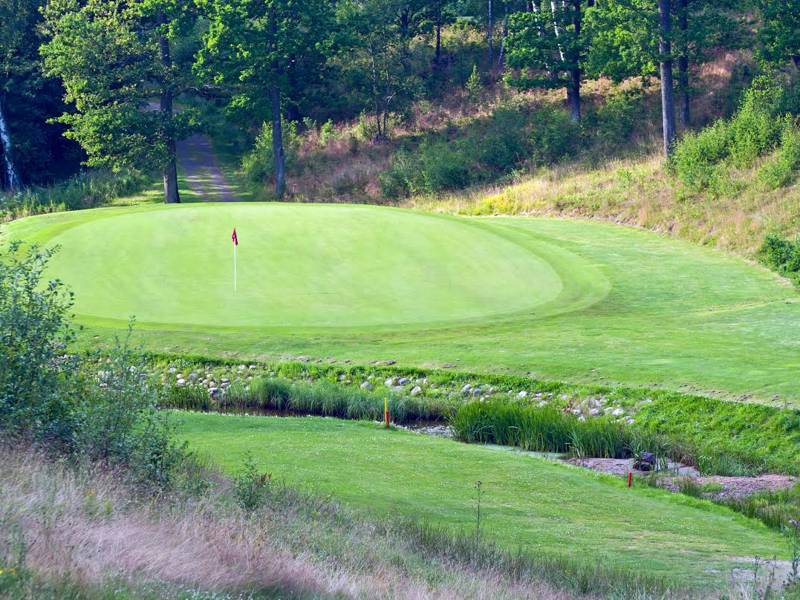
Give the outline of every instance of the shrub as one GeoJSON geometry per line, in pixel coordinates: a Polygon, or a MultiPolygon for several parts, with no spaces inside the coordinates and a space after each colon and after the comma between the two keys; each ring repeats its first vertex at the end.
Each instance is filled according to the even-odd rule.
{"type": "Polygon", "coordinates": [[[726,158],[729,148],[730,129],[726,120],[720,120],[697,133],[687,133],[676,145],[671,158],[670,167],[681,182],[692,192],[699,192],[710,187],[716,176],[717,170],[716,165],[726,158]]]}
{"type": "Polygon", "coordinates": [[[552,108],[542,108],[532,113],[530,119],[531,161],[536,165],[542,165],[555,163],[570,155],[576,151],[580,142],[580,133],[579,126],[571,120],[569,114],[564,110],[552,108]]]}
{"type": "Polygon", "coordinates": [[[242,508],[248,511],[252,511],[262,506],[268,494],[272,479],[270,473],[263,473],[259,471],[252,455],[249,452],[246,456],[243,466],[239,473],[235,476],[233,490],[236,501],[242,508]]]}
{"type": "Polygon", "coordinates": [[[766,236],[763,244],[759,251],[759,257],[764,264],[773,270],[790,279],[797,285],[800,285],[800,239],[794,242],[773,234],[770,234],[766,236]]]}
{"type": "MultiPolygon", "coordinates": [[[[249,181],[254,184],[261,185],[268,183],[274,176],[274,161],[272,124],[265,122],[255,140],[252,149],[242,157],[242,170],[249,181]]],[[[300,139],[295,122],[284,123],[283,137],[286,166],[287,170],[293,166],[296,161],[299,150],[300,139]]]]}
{"type": "Polygon", "coordinates": [[[751,167],[758,158],[773,149],[778,143],[785,128],[785,119],[779,112],[782,91],[772,80],[762,77],[756,79],[746,92],[736,114],[729,120],[720,120],[699,132],[686,134],[676,145],[670,161],[670,169],[686,188],[693,193],[709,190],[718,195],[736,193],[738,187],[732,183],[731,168],[743,169],[751,167]]]}
{"type": "Polygon", "coordinates": [[[758,173],[759,179],[770,189],[778,189],[792,183],[800,166],[800,131],[791,120],[787,120],[782,133],[779,149],[771,159],[763,164],[758,173]]]}
{"type": "Polygon", "coordinates": [[[24,251],[19,242],[12,242],[7,251],[0,255],[0,427],[13,434],[30,436],[37,440],[67,446],[71,443],[76,425],[70,400],[63,392],[74,388],[78,373],[76,362],[64,356],[66,346],[74,337],[67,313],[72,305],[72,296],[59,281],[43,282],[43,275],[48,261],[56,250],[41,250],[34,246],[24,251]]]}

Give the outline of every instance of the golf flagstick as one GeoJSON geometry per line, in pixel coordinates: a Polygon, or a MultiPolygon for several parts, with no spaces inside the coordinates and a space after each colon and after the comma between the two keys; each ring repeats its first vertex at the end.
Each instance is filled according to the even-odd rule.
{"type": "Polygon", "coordinates": [[[231,237],[233,244],[233,273],[234,293],[238,292],[237,291],[237,256],[238,238],[237,233],[234,227],[231,237]]]}

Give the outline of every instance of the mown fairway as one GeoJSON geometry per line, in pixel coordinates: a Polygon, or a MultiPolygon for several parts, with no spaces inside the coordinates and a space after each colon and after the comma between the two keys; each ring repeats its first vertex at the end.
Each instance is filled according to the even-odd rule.
{"type": "Polygon", "coordinates": [[[238,471],[248,451],[263,470],[271,472],[275,479],[317,493],[327,494],[378,515],[408,516],[456,530],[475,531],[475,481],[482,481],[482,528],[487,537],[509,548],[603,562],[690,583],[725,584],[732,569],[753,556],[785,558],[787,540],[754,521],[717,506],[653,488],[626,489],[624,481],[507,450],[470,445],[401,431],[387,432],[375,424],[306,417],[298,418],[248,417],[178,413],[179,434],[195,450],[232,473],[238,471]]]}
{"type": "Polygon", "coordinates": [[[83,340],[108,339],[134,314],[139,322],[139,340],[152,351],[269,359],[302,355],[360,362],[393,359],[402,364],[519,373],[562,380],[661,386],[732,395],[751,394],[757,399],[800,399],[794,376],[800,366],[800,303],[796,292],[764,269],[720,253],[636,230],[592,222],[519,218],[464,219],[377,207],[319,205],[229,204],[101,209],[36,217],[8,224],[4,236],[63,246],[51,269],[76,290],[79,321],[87,327],[83,340]],[[239,292],[233,295],[231,228],[239,230],[239,292]]]}

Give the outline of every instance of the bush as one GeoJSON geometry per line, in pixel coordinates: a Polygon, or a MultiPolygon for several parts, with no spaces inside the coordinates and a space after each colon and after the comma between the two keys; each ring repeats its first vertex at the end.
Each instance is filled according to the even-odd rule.
{"type": "MultiPolygon", "coordinates": [[[[269,183],[274,177],[274,154],[272,144],[273,140],[272,133],[272,124],[265,122],[255,140],[252,149],[242,157],[242,169],[247,179],[252,183],[260,186],[269,183]]],[[[300,140],[296,122],[284,122],[283,136],[285,160],[287,170],[295,164],[299,150],[300,140]]]]}
{"type": "Polygon", "coordinates": [[[245,459],[243,467],[235,477],[233,490],[236,501],[242,508],[248,511],[252,511],[262,506],[268,494],[272,479],[271,474],[260,472],[257,467],[254,458],[248,453],[245,459]]]}
{"type": "Polygon", "coordinates": [[[72,296],[59,281],[43,282],[43,273],[54,250],[41,250],[34,246],[25,251],[19,242],[12,242],[8,250],[0,255],[0,427],[10,433],[28,436],[35,440],[67,446],[71,443],[76,425],[71,402],[64,392],[75,387],[78,374],[77,363],[64,356],[67,345],[74,337],[67,313],[72,305],[72,296]]]}
{"type": "Polygon", "coordinates": [[[784,276],[792,280],[795,284],[800,286],[800,239],[793,242],[772,234],[766,236],[763,244],[759,251],[759,257],[764,264],[784,276]]]}
{"type": "MultiPolygon", "coordinates": [[[[693,193],[709,190],[717,195],[735,193],[738,187],[732,183],[731,169],[749,169],[757,159],[773,149],[779,142],[786,123],[785,117],[779,113],[782,91],[773,81],[763,78],[757,78],[745,94],[738,111],[730,120],[720,120],[699,132],[686,134],[676,145],[670,161],[670,169],[686,188],[693,193]]],[[[791,154],[791,146],[786,150],[791,154]]]]}
{"type": "Polygon", "coordinates": [[[759,180],[772,190],[787,186],[792,183],[800,166],[800,130],[791,120],[787,120],[783,130],[779,149],[771,159],[763,164],[758,173],[759,180]]]}
{"type": "Polygon", "coordinates": [[[531,161],[536,165],[545,165],[557,162],[574,153],[577,149],[580,142],[580,133],[579,126],[572,121],[568,113],[564,110],[552,108],[542,108],[532,113],[530,119],[531,161]]]}

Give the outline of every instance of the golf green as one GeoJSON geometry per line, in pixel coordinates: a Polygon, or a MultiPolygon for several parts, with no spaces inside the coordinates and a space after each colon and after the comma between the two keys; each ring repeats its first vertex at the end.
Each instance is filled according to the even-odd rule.
{"type": "Polygon", "coordinates": [[[62,246],[49,271],[74,289],[83,343],[93,345],[111,340],[133,315],[137,318],[137,340],[149,351],[260,360],[302,357],[360,363],[392,359],[403,365],[514,373],[564,381],[651,386],[758,400],[799,403],[800,391],[795,382],[800,363],[800,297],[790,285],[763,268],[713,250],[639,230],[598,222],[517,217],[463,218],[371,206],[301,204],[231,203],[175,206],[142,205],[42,215],[9,223],[2,230],[4,238],[62,246]],[[233,288],[233,246],[229,235],[235,225],[239,234],[237,292],[233,288]]]}
{"type": "Polygon", "coordinates": [[[244,326],[351,326],[421,323],[470,319],[531,309],[555,298],[562,290],[561,279],[546,260],[483,227],[466,222],[398,210],[376,210],[367,207],[319,205],[268,205],[234,204],[211,207],[196,204],[185,208],[121,214],[71,227],[51,239],[64,250],[53,259],[52,271],[73,285],[77,300],[76,309],[80,315],[125,320],[132,315],[148,323],[244,326]],[[232,227],[238,234],[236,287],[234,291],[232,227]]]}

